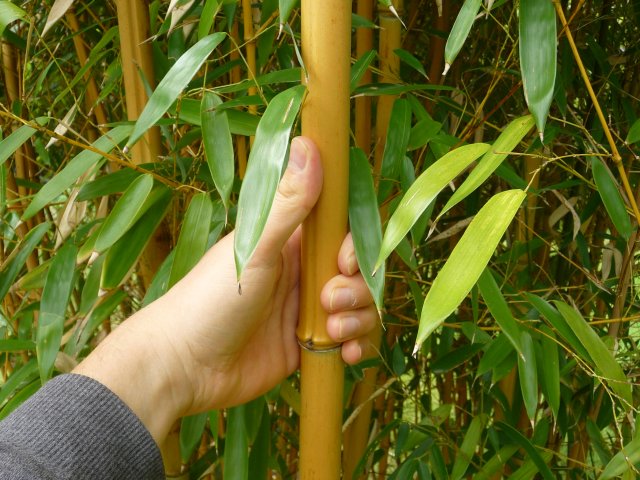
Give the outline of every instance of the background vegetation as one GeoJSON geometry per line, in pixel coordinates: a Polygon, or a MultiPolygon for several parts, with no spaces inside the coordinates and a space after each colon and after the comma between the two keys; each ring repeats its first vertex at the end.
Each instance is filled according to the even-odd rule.
{"type": "MultiPolygon", "coordinates": [[[[640,436],[637,425],[639,355],[637,249],[640,131],[640,3],[636,0],[573,0],[559,3],[569,27],[553,12],[554,35],[538,16],[523,26],[531,1],[456,1],[408,0],[404,3],[354,1],[353,116],[352,197],[363,199],[352,212],[352,230],[364,240],[382,236],[375,222],[356,221],[379,207],[386,243],[395,231],[390,219],[411,185],[426,197],[389,250],[384,291],[380,355],[346,371],[344,464],[345,478],[635,478],[640,460],[640,436]],[[550,113],[528,92],[533,120],[523,94],[523,79],[549,91],[550,113]],[[518,191],[514,222],[499,199],[518,191]],[[423,172],[470,152],[467,165],[423,172]],[[441,302],[427,296],[439,272],[449,272],[437,282],[441,302]],[[429,309],[446,301],[456,303],[438,316],[429,309]],[[466,194],[456,193],[467,178],[478,179],[466,194]],[[423,342],[413,356],[420,317],[423,342]],[[481,223],[509,229],[472,229],[481,223]],[[467,26],[455,24],[457,18],[472,19],[477,18],[467,26]],[[591,87],[604,115],[599,118],[591,87]],[[443,78],[445,59],[452,67],[443,78]]],[[[0,1],[1,60],[0,235],[0,417],[5,417],[52,375],[68,371],[129,314],[160,295],[194,265],[209,245],[234,227],[240,189],[258,122],[277,93],[299,98],[301,77],[298,6],[295,0],[49,1],[0,1]]],[[[168,473],[186,478],[292,478],[296,473],[298,379],[294,376],[264,398],[226,412],[211,412],[183,420],[163,450],[168,473]]],[[[377,259],[379,251],[363,250],[361,254],[377,259]]]]}

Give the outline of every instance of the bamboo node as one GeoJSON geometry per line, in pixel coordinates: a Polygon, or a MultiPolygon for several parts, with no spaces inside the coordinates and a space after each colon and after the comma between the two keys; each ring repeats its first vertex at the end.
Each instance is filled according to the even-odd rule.
{"type": "Polygon", "coordinates": [[[340,349],[342,345],[326,346],[316,345],[313,339],[305,339],[307,340],[298,339],[298,343],[302,349],[315,353],[330,353],[340,349]]]}

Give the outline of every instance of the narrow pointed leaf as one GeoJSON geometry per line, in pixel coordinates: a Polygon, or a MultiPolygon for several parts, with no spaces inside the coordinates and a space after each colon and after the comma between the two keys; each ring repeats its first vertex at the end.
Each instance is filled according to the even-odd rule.
{"type": "Polygon", "coordinates": [[[171,192],[167,187],[157,187],[161,192],[150,206],[146,209],[146,213],[118,240],[109,248],[105,255],[104,265],[102,270],[100,287],[104,290],[114,289],[121,285],[135,265],[163,218],[171,202],[172,197],[171,192]]]}
{"type": "MultiPolygon", "coordinates": [[[[54,177],[41,188],[30,203],[23,215],[23,220],[29,219],[57,197],[69,187],[84,173],[91,168],[100,164],[104,159],[103,155],[89,150],[85,150],[76,156],[54,177]]],[[[91,145],[98,151],[108,153],[127,137],[130,133],[132,128],[130,125],[126,125],[116,127],[108,132],[91,145]]]]}
{"type": "Polygon", "coordinates": [[[523,357],[523,352],[520,339],[521,333],[521,328],[513,317],[508,305],[489,269],[486,268],[478,280],[478,285],[481,294],[484,299],[491,314],[520,356],[523,357]]]}
{"type": "Polygon", "coordinates": [[[554,476],[543,457],[536,447],[521,433],[513,427],[503,422],[496,422],[496,427],[506,434],[512,442],[518,445],[525,450],[529,457],[534,463],[538,469],[539,472],[545,480],[554,480],[554,476]]]}
{"type": "Polygon", "coordinates": [[[37,356],[42,384],[51,377],[55,360],[60,347],[64,326],[66,308],[73,288],[77,251],[77,247],[71,243],[67,243],[55,254],[47,276],[41,299],[37,333],[37,356]]]}
{"type": "Polygon", "coordinates": [[[305,86],[296,86],[279,94],[271,101],[259,123],[254,143],[249,157],[246,175],[240,192],[234,245],[237,275],[239,279],[244,268],[253,254],[261,236],[276,193],[278,184],[286,162],[290,133],[299,110],[305,90],[305,86]]]}
{"type": "Polygon", "coordinates": [[[633,231],[633,228],[621,193],[608,168],[596,157],[591,157],[591,164],[593,176],[599,194],[607,212],[619,234],[628,241],[633,231]]]}
{"type": "Polygon", "coordinates": [[[506,335],[499,335],[491,342],[485,353],[482,357],[475,373],[477,377],[483,375],[491,370],[505,360],[514,350],[513,345],[506,335]]]}
{"type": "Polygon", "coordinates": [[[526,102],[532,114],[541,137],[543,139],[544,130],[552,99],[555,85],[557,64],[557,33],[555,9],[552,0],[520,0],[519,29],[519,42],[521,71],[526,102]]]}
{"type": "Polygon", "coordinates": [[[530,304],[545,318],[585,362],[594,363],[589,354],[576,335],[559,312],[550,304],[545,300],[533,294],[526,292],[525,297],[530,304]]]}
{"type": "Polygon", "coordinates": [[[640,118],[635,121],[629,130],[628,135],[627,133],[626,143],[631,144],[637,143],[640,142],[640,118]]]}
{"type": "Polygon", "coordinates": [[[187,464],[191,456],[201,441],[208,417],[208,411],[194,415],[183,417],[181,423],[179,438],[180,455],[183,463],[187,464]]]}
{"type": "Polygon", "coordinates": [[[16,20],[26,17],[26,12],[11,1],[0,1],[0,37],[2,36],[6,27],[11,23],[16,20]]]}
{"type": "Polygon", "coordinates": [[[479,444],[486,420],[486,416],[482,414],[474,417],[466,432],[462,443],[457,453],[452,470],[450,479],[454,480],[460,480],[465,474],[479,444]]]}
{"type": "Polygon", "coordinates": [[[474,161],[489,149],[489,144],[473,144],[471,145],[463,146],[446,154],[420,175],[406,193],[389,221],[385,232],[381,249],[376,264],[376,270],[393,251],[443,188],[474,161]]]}
{"type": "Polygon", "coordinates": [[[374,186],[371,167],[367,158],[362,150],[354,148],[351,152],[349,179],[349,220],[358,262],[363,276],[379,310],[383,308],[384,279],[385,277],[384,266],[373,274],[376,255],[380,248],[382,241],[382,228],[374,186]]]}
{"type": "Polygon", "coordinates": [[[499,242],[515,215],[526,194],[523,190],[509,190],[495,195],[480,210],[465,232],[436,278],[428,293],[423,306],[414,354],[424,341],[461,303],[475,284],[488,263],[499,242]]]}
{"type": "Polygon", "coordinates": [[[416,57],[409,52],[403,49],[397,49],[393,51],[403,62],[411,67],[420,73],[426,78],[427,74],[423,65],[416,57]]]}
{"type": "Polygon", "coordinates": [[[588,352],[593,360],[593,365],[597,373],[602,379],[606,381],[609,387],[620,399],[625,410],[629,410],[633,404],[631,385],[620,365],[601,339],[581,315],[572,307],[560,301],[554,301],[555,305],[588,352]]]}
{"type": "Polygon", "coordinates": [[[129,230],[140,216],[142,208],[153,187],[153,176],[146,174],[139,177],[133,182],[116,203],[102,225],[93,247],[94,251],[98,252],[102,252],[109,248],[129,230]]]}
{"type": "Polygon", "coordinates": [[[378,189],[378,200],[380,203],[386,199],[393,187],[392,180],[397,180],[401,172],[404,158],[406,153],[411,131],[411,110],[409,102],[405,99],[399,99],[394,102],[391,113],[383,155],[381,171],[381,178],[378,189]]]}
{"type": "Polygon", "coordinates": [[[519,118],[511,122],[503,131],[490,148],[479,161],[477,165],[449,199],[436,219],[441,218],[444,214],[464,199],[484,183],[523,139],[535,124],[532,115],[528,115],[519,118]]]}
{"type": "Polygon", "coordinates": [[[606,466],[599,478],[601,480],[606,480],[618,477],[631,470],[635,471],[635,467],[640,461],[640,435],[638,435],[621,449],[623,450],[615,455],[606,466]]]}
{"type": "Polygon", "coordinates": [[[474,480],[489,480],[492,478],[502,470],[509,459],[517,452],[519,448],[513,445],[506,445],[496,452],[494,456],[489,459],[482,467],[479,471],[474,474],[474,480]]]}
{"type": "Polygon", "coordinates": [[[248,476],[249,468],[249,442],[245,417],[246,405],[242,405],[228,409],[227,420],[227,430],[225,442],[224,459],[224,467],[223,478],[231,480],[249,480],[248,476]]]}
{"type": "Polygon", "coordinates": [[[530,421],[535,418],[538,402],[538,386],[537,369],[535,351],[533,340],[531,336],[526,330],[521,333],[522,356],[518,356],[518,369],[521,391],[526,411],[530,421]]]}
{"type": "Polygon", "coordinates": [[[25,264],[29,256],[34,249],[41,241],[44,236],[51,226],[49,223],[42,223],[32,229],[24,238],[12,253],[4,262],[0,267],[0,298],[4,299],[19,273],[25,264]]]}
{"type": "Polygon", "coordinates": [[[465,42],[469,34],[473,24],[477,16],[483,0],[466,0],[460,10],[449,35],[445,47],[445,60],[446,64],[444,74],[446,74],[450,66],[454,61],[465,42]]]}
{"type": "Polygon", "coordinates": [[[278,0],[279,10],[279,20],[280,28],[282,31],[282,26],[287,23],[290,16],[292,12],[295,7],[299,2],[299,0],[278,0]]]}
{"type": "Polygon", "coordinates": [[[42,33],[43,38],[53,25],[61,18],[62,18],[72,5],[74,2],[74,0],[56,0],[52,6],[48,16],[44,27],[42,33]]]}
{"type": "Polygon", "coordinates": [[[360,82],[364,74],[370,66],[378,53],[374,50],[370,50],[355,62],[351,69],[350,92],[352,92],[356,89],[360,82]]]}
{"type": "Polygon", "coordinates": [[[169,278],[169,289],[188,273],[197,263],[202,257],[206,251],[207,244],[213,210],[213,206],[207,193],[200,193],[193,197],[187,210],[175,250],[176,251],[169,278]]]}
{"type": "Polygon", "coordinates": [[[219,32],[205,37],[199,41],[179,58],[162,80],[151,96],[135,125],[127,144],[128,148],[136,143],[148,129],[152,127],[170,108],[179,95],[195,75],[211,53],[226,37],[225,33],[219,32]]]}
{"type": "Polygon", "coordinates": [[[540,352],[538,366],[542,376],[541,386],[547,401],[556,419],[558,418],[561,398],[560,393],[560,368],[558,346],[555,335],[551,329],[545,325],[541,325],[539,328],[543,334],[541,338],[540,352]]]}
{"type": "Polygon", "coordinates": [[[222,99],[215,94],[208,92],[203,95],[201,110],[202,133],[207,163],[215,185],[219,193],[226,211],[229,211],[229,199],[233,185],[234,177],[234,155],[233,144],[227,112],[216,108],[222,104],[222,99]]]}
{"type": "Polygon", "coordinates": [[[10,135],[0,142],[0,166],[12,155],[28,140],[35,134],[37,130],[27,125],[24,125],[15,131],[10,135]]]}

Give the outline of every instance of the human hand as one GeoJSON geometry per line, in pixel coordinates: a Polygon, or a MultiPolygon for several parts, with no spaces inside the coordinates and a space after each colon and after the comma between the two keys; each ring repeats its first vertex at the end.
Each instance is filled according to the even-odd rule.
{"type": "MultiPolygon", "coordinates": [[[[300,225],[317,201],[322,186],[322,170],[318,151],[309,139],[299,138],[292,143],[289,165],[282,179],[263,234],[255,253],[242,275],[242,296],[238,292],[233,250],[233,232],[224,238],[208,251],[196,267],[161,298],[129,319],[110,336],[119,354],[126,352],[123,362],[132,375],[139,369],[141,379],[130,381],[109,357],[109,339],[78,368],[78,372],[95,378],[108,386],[132,407],[158,441],[165,435],[172,421],[179,416],[244,403],[271,389],[298,367],[300,351],[295,332],[299,315],[300,225]],[[169,411],[162,416],[148,391],[162,391],[160,404],[169,411]],[[139,393],[131,392],[132,385],[139,393]]],[[[372,298],[358,269],[351,237],[347,236],[341,248],[337,262],[340,273],[325,285],[320,300],[328,315],[327,330],[333,341],[342,342],[342,356],[347,363],[357,363],[370,349],[368,336],[379,319],[372,298]]]]}

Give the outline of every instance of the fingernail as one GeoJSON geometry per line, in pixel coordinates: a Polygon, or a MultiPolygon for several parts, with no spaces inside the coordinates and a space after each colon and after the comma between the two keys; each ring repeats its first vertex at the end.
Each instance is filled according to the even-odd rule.
{"type": "Polygon", "coordinates": [[[345,339],[354,337],[358,333],[360,329],[360,322],[357,318],[353,317],[347,317],[340,320],[339,328],[340,340],[345,340],[345,339]]]}
{"type": "Polygon", "coordinates": [[[356,273],[358,269],[358,264],[357,259],[355,253],[353,253],[348,256],[347,261],[347,265],[348,275],[352,275],[356,273]]]}
{"type": "Polygon", "coordinates": [[[297,137],[293,139],[290,150],[289,162],[289,166],[292,170],[296,172],[300,172],[304,170],[308,161],[309,155],[309,150],[305,142],[297,137]]]}
{"type": "Polygon", "coordinates": [[[332,291],[330,297],[329,306],[332,312],[338,310],[351,307],[355,307],[356,303],[355,296],[353,290],[345,288],[337,288],[332,291]]]}

